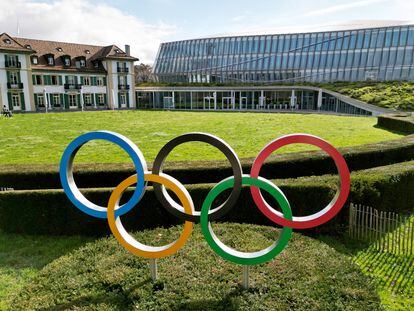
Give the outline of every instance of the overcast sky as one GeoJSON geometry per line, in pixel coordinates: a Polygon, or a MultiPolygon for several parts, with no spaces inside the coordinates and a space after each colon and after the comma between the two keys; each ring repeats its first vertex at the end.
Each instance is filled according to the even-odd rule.
{"type": "Polygon", "coordinates": [[[20,36],[41,39],[107,45],[114,43],[122,47],[126,44],[131,44],[132,53],[146,63],[152,63],[156,55],[160,42],[203,37],[215,35],[253,33],[273,33],[312,30],[322,30],[362,26],[377,24],[392,24],[397,21],[414,22],[414,0],[292,0],[288,1],[272,0],[121,0],[114,1],[80,0],[0,0],[0,33],[6,32],[16,37],[18,27],[20,36]]]}

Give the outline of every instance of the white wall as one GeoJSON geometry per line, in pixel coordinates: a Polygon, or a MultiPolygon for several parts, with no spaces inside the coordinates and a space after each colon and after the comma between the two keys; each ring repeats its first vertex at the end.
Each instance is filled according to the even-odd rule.
{"type": "Polygon", "coordinates": [[[0,53],[0,95],[2,98],[2,103],[8,107],[8,99],[7,95],[8,91],[7,84],[7,77],[5,63],[5,55],[18,55],[19,60],[21,64],[20,73],[21,79],[21,83],[22,81],[24,87],[23,91],[25,99],[25,105],[26,111],[31,111],[31,103],[33,100],[30,95],[29,90],[28,75],[27,73],[28,69],[28,65],[26,61],[26,54],[10,53],[0,53]]]}

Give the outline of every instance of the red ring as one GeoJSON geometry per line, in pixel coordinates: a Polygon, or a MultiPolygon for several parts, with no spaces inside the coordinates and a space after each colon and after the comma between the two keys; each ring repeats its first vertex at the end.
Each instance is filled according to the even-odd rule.
{"type": "Polygon", "coordinates": [[[279,225],[297,229],[306,229],[319,226],[327,222],[337,215],[347,201],[350,190],[350,173],[347,164],[345,160],[338,150],[326,141],[318,137],[305,134],[294,134],[281,137],[268,144],[259,154],[253,164],[250,175],[254,178],[258,178],[262,166],[266,159],[274,152],[284,146],[297,143],[308,144],[318,147],[330,155],[333,159],[340,175],[341,185],[334,198],[324,209],[317,213],[307,216],[297,217],[293,217],[293,220],[284,219],[282,214],[275,210],[266,202],[261,193],[259,188],[255,187],[251,187],[251,193],[256,204],[263,214],[275,223],[279,225]]]}

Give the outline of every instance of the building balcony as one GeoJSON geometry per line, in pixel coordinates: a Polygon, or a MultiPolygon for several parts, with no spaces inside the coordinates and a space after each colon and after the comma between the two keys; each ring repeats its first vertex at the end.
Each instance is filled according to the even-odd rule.
{"type": "Polygon", "coordinates": [[[23,89],[24,87],[23,83],[14,83],[8,82],[7,84],[7,88],[10,89],[23,89]]]}
{"type": "Polygon", "coordinates": [[[66,90],[80,90],[82,87],[82,85],[80,84],[64,84],[65,91],[66,90]]]}
{"type": "Polygon", "coordinates": [[[118,90],[121,90],[126,91],[130,90],[130,85],[118,85],[118,90]]]}
{"type": "Polygon", "coordinates": [[[17,61],[9,61],[11,60],[5,62],[5,67],[8,68],[21,68],[21,62],[17,61]]]}
{"type": "Polygon", "coordinates": [[[120,73],[129,73],[129,68],[123,67],[117,67],[117,72],[120,73]]]}

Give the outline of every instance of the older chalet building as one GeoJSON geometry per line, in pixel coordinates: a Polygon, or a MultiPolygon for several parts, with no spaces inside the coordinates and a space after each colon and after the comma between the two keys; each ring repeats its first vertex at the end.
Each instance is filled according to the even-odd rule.
{"type": "Polygon", "coordinates": [[[134,63],[138,59],[131,56],[129,46],[125,46],[125,52],[115,45],[103,46],[97,46],[19,38],[14,38],[3,32],[0,36],[0,110],[5,106],[13,111],[29,112],[42,111],[59,111],[105,109],[122,109],[135,108],[134,73],[134,63]]]}

